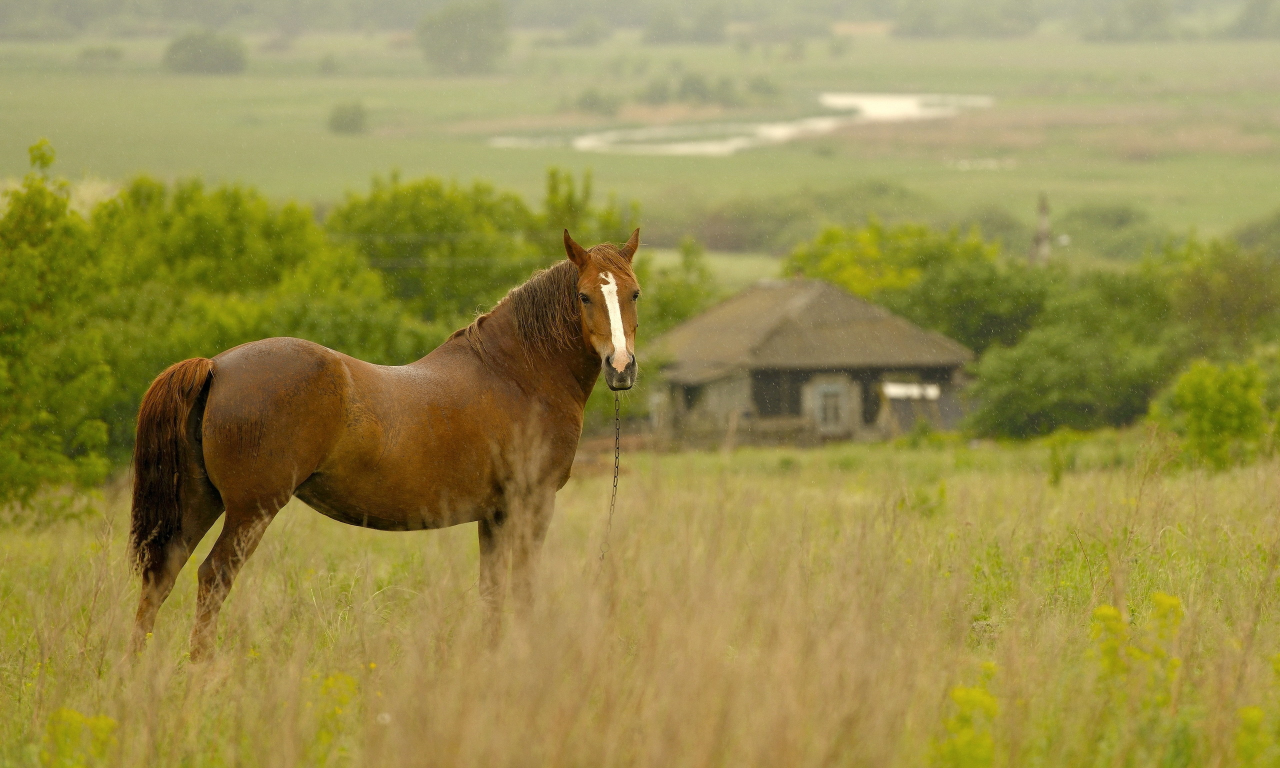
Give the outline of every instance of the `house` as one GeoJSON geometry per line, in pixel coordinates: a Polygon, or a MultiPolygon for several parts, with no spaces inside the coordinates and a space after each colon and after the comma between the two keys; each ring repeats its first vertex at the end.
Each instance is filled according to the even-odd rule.
{"type": "Polygon", "coordinates": [[[920,418],[940,428],[955,428],[963,414],[960,393],[964,366],[975,357],[968,348],[938,333],[931,332],[828,283],[804,278],[761,282],[664,334],[646,350],[650,366],[657,364],[662,381],[652,402],[655,432],[678,443],[813,443],[834,439],[879,439],[910,430],[920,418]]]}

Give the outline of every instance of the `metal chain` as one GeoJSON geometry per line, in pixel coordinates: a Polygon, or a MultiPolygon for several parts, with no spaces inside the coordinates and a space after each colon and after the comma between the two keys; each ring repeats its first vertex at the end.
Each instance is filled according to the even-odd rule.
{"type": "Polygon", "coordinates": [[[606,530],[600,548],[599,562],[602,570],[606,555],[610,548],[609,541],[616,503],[620,469],[620,396],[615,391],[615,443],[613,481],[606,530]]]}

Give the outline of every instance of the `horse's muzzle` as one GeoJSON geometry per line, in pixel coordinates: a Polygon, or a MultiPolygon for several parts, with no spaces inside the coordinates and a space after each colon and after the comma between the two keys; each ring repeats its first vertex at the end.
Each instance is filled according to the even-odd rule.
{"type": "Polygon", "coordinates": [[[606,383],[611,390],[616,391],[628,390],[633,387],[637,376],[637,363],[634,355],[622,371],[617,371],[612,364],[612,356],[608,356],[603,363],[603,372],[606,383]]]}

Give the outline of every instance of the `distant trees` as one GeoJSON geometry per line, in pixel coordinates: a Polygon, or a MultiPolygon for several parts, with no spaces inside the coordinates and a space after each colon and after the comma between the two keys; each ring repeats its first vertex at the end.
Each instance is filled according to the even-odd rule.
{"type": "Polygon", "coordinates": [[[437,69],[448,74],[466,75],[490,72],[509,48],[508,14],[503,0],[456,0],[424,16],[417,29],[417,39],[428,61],[437,69]]]}
{"type": "Polygon", "coordinates": [[[717,3],[705,4],[687,16],[678,12],[675,6],[666,4],[654,5],[649,12],[643,35],[644,42],[651,44],[689,43],[712,44],[722,43],[726,39],[727,17],[723,6],[717,3]]]}
{"type": "Polygon", "coordinates": [[[1078,15],[1081,32],[1085,39],[1118,41],[1131,40],[1161,40],[1173,37],[1174,5],[1172,0],[1093,0],[1079,7],[1078,15]]]}
{"type": "Polygon", "coordinates": [[[1043,17],[1037,3],[1032,0],[999,0],[995,2],[988,0],[906,0],[901,7],[894,28],[894,34],[911,37],[1009,37],[1029,34],[1037,28],[1043,17]]]}
{"type": "Polygon", "coordinates": [[[200,74],[236,74],[245,70],[247,62],[247,54],[243,42],[237,37],[208,30],[189,32],[173,40],[164,52],[163,63],[165,68],[177,73],[200,74]]]}
{"type": "Polygon", "coordinates": [[[1271,38],[1280,37],[1280,3],[1276,0],[1247,0],[1237,19],[1229,31],[1234,36],[1244,38],[1271,38]]]}

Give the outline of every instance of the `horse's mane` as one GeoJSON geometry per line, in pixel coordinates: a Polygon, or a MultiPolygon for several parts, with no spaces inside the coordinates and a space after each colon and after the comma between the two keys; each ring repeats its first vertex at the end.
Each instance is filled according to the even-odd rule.
{"type": "MultiPolygon", "coordinates": [[[[577,294],[578,268],[566,258],[548,268],[537,271],[524,283],[514,288],[488,312],[464,330],[466,340],[479,352],[483,351],[479,333],[480,319],[506,308],[512,312],[517,333],[527,353],[534,356],[549,356],[580,344],[580,307],[577,294]]],[[[606,243],[591,249],[591,254],[605,269],[630,272],[630,266],[614,245],[606,243]]]]}

